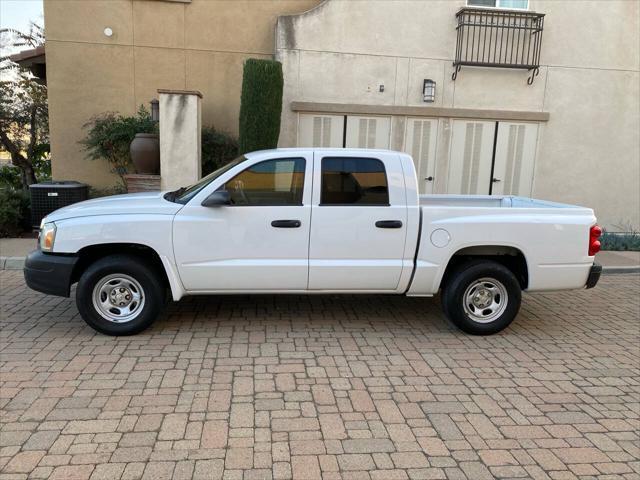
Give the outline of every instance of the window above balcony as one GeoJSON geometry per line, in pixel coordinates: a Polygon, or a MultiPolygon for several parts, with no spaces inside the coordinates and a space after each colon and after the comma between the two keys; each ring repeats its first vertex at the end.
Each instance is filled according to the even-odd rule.
{"type": "MultiPolygon", "coordinates": [[[[487,8],[467,6],[460,9],[456,14],[457,24],[456,28],[457,36],[455,56],[453,64],[455,70],[452,76],[454,81],[463,66],[524,69],[531,72],[527,81],[530,85],[539,72],[541,47],[544,19],[544,14],[522,10],[495,8],[487,8]]],[[[484,7],[508,5],[519,6],[528,2],[516,0],[468,0],[475,4],[482,3],[484,7]]]]}
{"type": "Polygon", "coordinates": [[[527,10],[529,1],[527,0],[467,0],[467,6],[484,7],[492,7],[506,9],[518,9],[527,10]]]}

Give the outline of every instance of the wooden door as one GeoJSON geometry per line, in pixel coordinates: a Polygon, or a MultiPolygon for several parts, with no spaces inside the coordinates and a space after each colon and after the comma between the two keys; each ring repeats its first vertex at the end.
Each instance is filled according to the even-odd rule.
{"type": "Polygon", "coordinates": [[[438,122],[436,119],[420,118],[407,118],[406,131],[404,151],[412,156],[416,169],[420,194],[429,194],[433,193],[433,189],[435,173],[435,162],[437,131],[438,122]]]}
{"type": "Polygon", "coordinates": [[[508,122],[499,122],[496,142],[494,166],[492,182],[493,182],[491,193],[495,195],[508,195],[531,196],[532,190],[535,155],[538,131],[538,125],[534,123],[508,122]]]}
{"type": "Polygon", "coordinates": [[[460,120],[453,120],[447,187],[447,193],[454,194],[489,194],[490,190],[494,139],[495,134],[496,122],[490,121],[460,120]]]}
{"type": "Polygon", "coordinates": [[[383,149],[388,149],[390,145],[391,121],[391,117],[360,116],[348,116],[347,119],[345,140],[345,148],[352,148],[383,149]]]}
{"type": "Polygon", "coordinates": [[[339,148],[343,147],[344,123],[344,115],[303,114],[299,114],[298,139],[298,146],[302,147],[339,148]]]}

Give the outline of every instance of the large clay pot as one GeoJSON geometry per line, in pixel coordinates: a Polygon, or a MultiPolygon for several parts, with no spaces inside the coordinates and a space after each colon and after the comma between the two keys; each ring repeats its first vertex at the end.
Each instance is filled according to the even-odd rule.
{"type": "Polygon", "coordinates": [[[137,173],[142,174],[158,174],[160,169],[160,157],[159,140],[157,134],[137,133],[130,146],[130,154],[137,173]]]}

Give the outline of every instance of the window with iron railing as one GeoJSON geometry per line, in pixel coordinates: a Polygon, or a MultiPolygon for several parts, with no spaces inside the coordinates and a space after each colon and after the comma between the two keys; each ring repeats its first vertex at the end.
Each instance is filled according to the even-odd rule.
{"type": "Polygon", "coordinates": [[[451,79],[455,80],[462,66],[492,67],[525,69],[530,72],[527,83],[532,84],[534,77],[539,74],[540,56],[544,19],[544,14],[520,10],[507,10],[492,8],[464,7],[456,13],[457,23],[456,29],[457,33],[456,49],[453,65],[455,69],[451,79]]]}
{"type": "Polygon", "coordinates": [[[528,9],[528,0],[467,0],[467,6],[486,7],[492,7],[508,9],[528,9]]]}

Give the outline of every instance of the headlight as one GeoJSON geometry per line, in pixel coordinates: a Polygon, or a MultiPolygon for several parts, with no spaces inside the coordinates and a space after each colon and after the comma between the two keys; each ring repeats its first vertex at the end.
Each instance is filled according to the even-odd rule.
{"type": "Polygon", "coordinates": [[[56,231],[56,227],[54,223],[46,223],[41,226],[39,237],[40,247],[42,251],[48,252],[52,251],[55,239],[56,231]]]}

